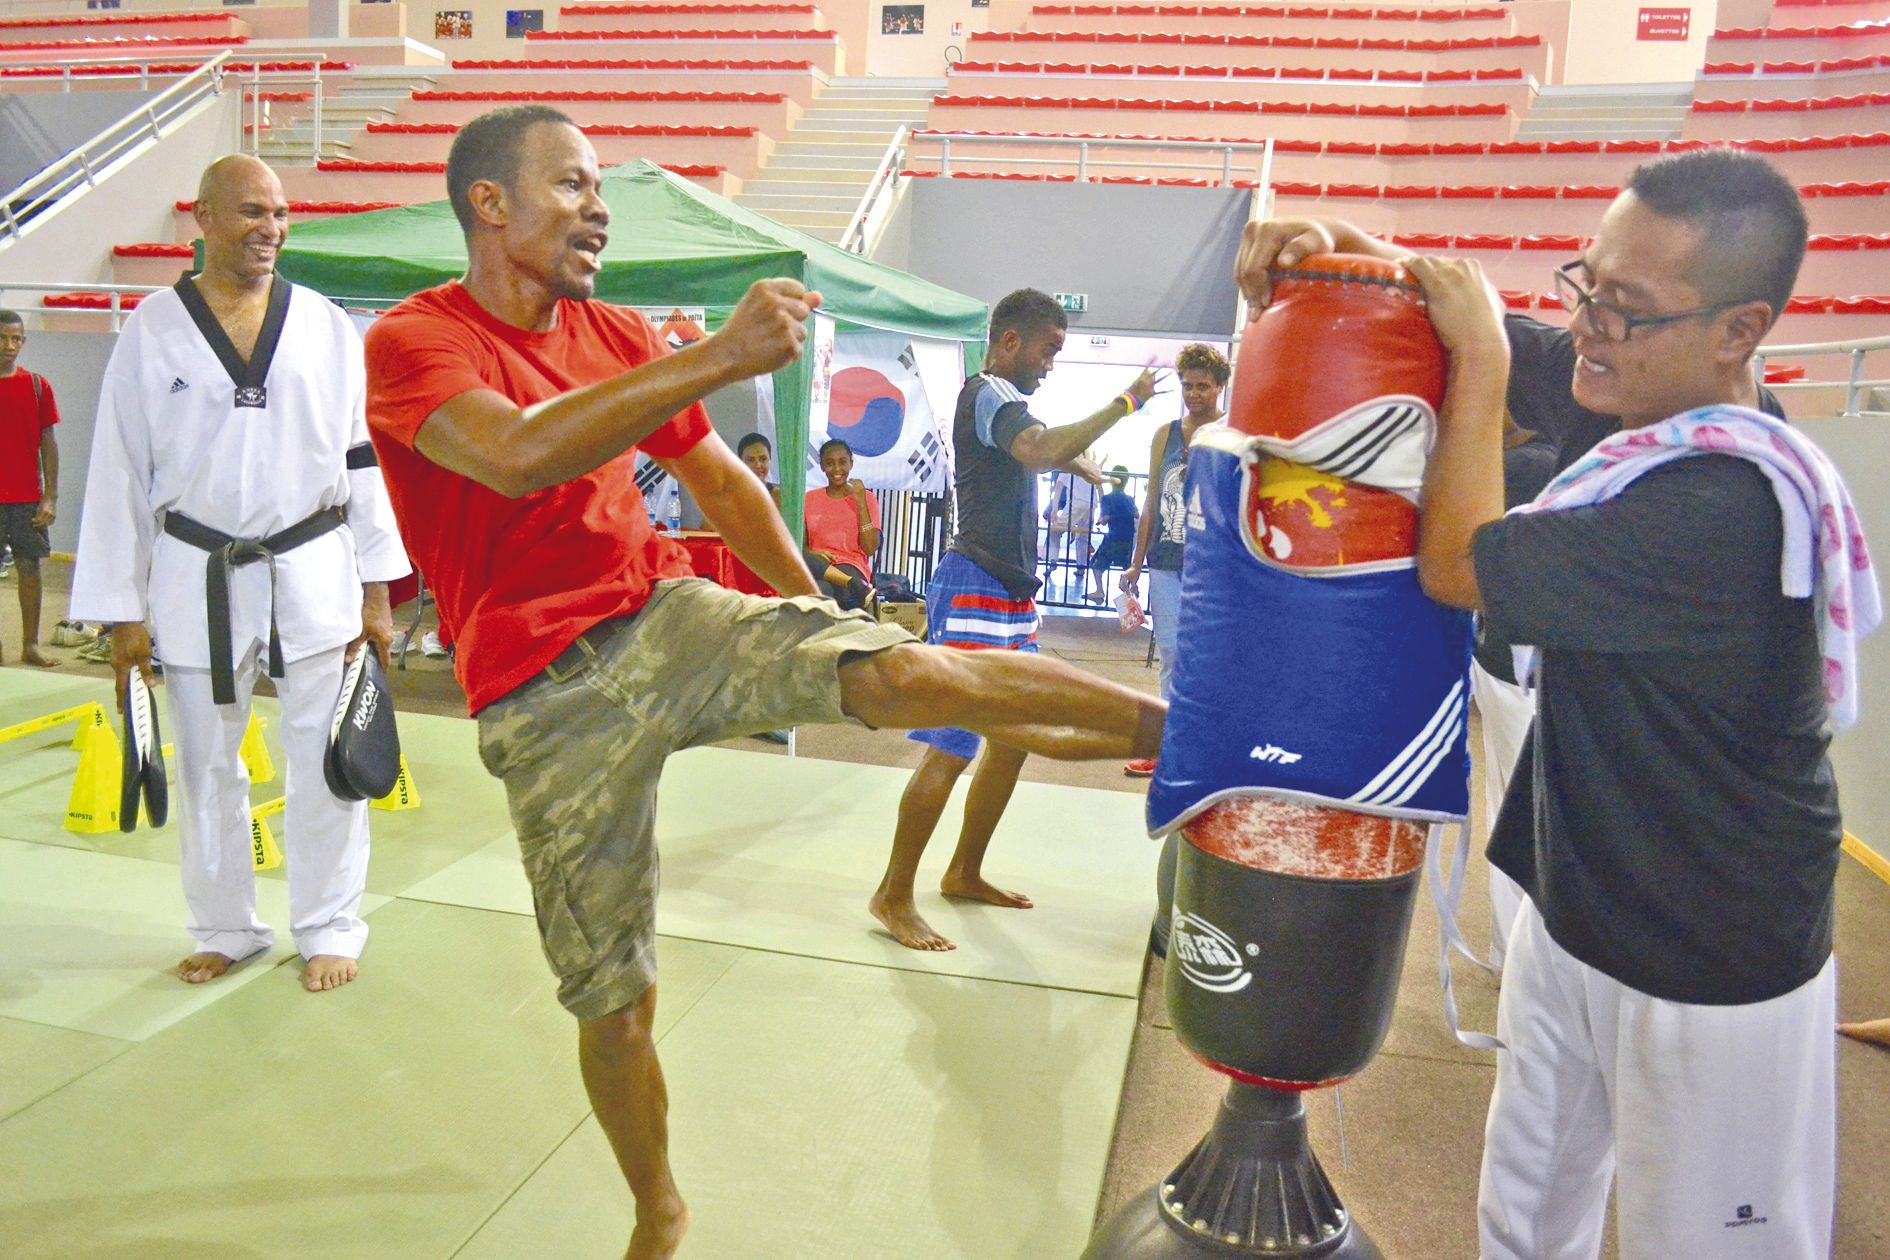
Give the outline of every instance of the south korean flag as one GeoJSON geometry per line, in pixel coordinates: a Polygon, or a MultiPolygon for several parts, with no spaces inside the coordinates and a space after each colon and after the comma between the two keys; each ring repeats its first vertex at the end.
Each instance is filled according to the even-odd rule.
{"type": "Polygon", "coordinates": [[[836,438],[847,442],[854,456],[853,476],[872,489],[945,494],[951,485],[950,427],[952,402],[963,383],[963,359],[958,344],[874,331],[841,330],[835,337],[832,373],[824,423],[818,406],[810,418],[808,461],[810,487],[824,484],[817,455],[822,444],[836,438]]]}

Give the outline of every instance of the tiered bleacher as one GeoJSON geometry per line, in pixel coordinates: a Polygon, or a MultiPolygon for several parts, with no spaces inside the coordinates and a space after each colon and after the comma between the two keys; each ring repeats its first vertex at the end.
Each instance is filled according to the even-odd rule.
{"type": "MultiPolygon", "coordinates": [[[[1559,49],[1506,5],[1032,4],[1018,28],[971,33],[907,153],[909,177],[1073,181],[1072,169],[1028,165],[1045,151],[1003,137],[1272,144],[1270,178],[1278,212],[1339,215],[1414,247],[1474,254],[1516,306],[1545,310],[1548,268],[1576,252],[1635,162],[1662,153],[1719,143],[1766,154],[1801,188],[1815,233],[1798,297],[1778,337],[1814,341],[1877,329],[1890,294],[1890,0],[1781,0],[1727,7],[1742,18],[1713,33],[1684,124],[1672,139],[1518,140],[1541,87],[1556,80],[1559,49]]],[[[727,194],[766,171],[773,150],[844,62],[844,47],[815,4],[781,0],[699,4],[650,2],[566,4],[553,31],[528,33],[517,57],[460,59],[430,71],[388,117],[358,128],[342,152],[281,171],[298,219],[438,198],[445,154],[458,127],[495,105],[542,101],[572,115],[608,163],[646,157],[727,194]]],[[[211,12],[92,14],[0,20],[0,90],[44,90],[119,68],[47,66],[76,47],[114,56],[149,49],[171,75],[253,39],[245,16],[211,12]]],[[[1083,176],[1098,181],[1176,185],[1252,183],[1259,172],[1252,153],[1221,174],[1198,150],[1113,150],[1083,176]]],[[[307,60],[261,55],[244,61],[264,83],[265,130],[302,126],[311,111],[307,60]]],[[[170,242],[126,242],[113,252],[114,280],[165,284],[187,267],[194,224],[180,202],[170,242]]],[[[345,84],[355,64],[325,63],[324,80],[345,84]]]]}
{"type": "MultiPolygon", "coordinates": [[[[560,30],[533,34],[517,58],[459,60],[425,71],[425,80],[387,117],[348,133],[345,153],[278,165],[295,220],[436,200],[443,194],[444,157],[459,126],[497,105],[538,102],[562,109],[583,127],[606,165],[646,158],[720,193],[732,194],[764,167],[776,140],[784,137],[839,63],[840,43],[812,3],[577,4],[559,10],[560,30]]],[[[192,72],[218,51],[241,48],[251,35],[243,19],[222,12],[51,16],[0,22],[0,91],[69,90],[90,81],[117,87],[135,69],[121,64],[73,62],[73,50],[118,58],[146,51],[163,57],[134,68],[157,82],[192,72]]],[[[259,59],[228,65],[242,77],[261,80],[261,137],[307,128],[315,102],[304,81],[316,65],[311,60],[259,59]]],[[[113,249],[111,282],[131,285],[167,284],[188,269],[196,224],[180,201],[169,241],[123,242],[113,249]]],[[[353,61],[323,62],[324,90],[347,85],[353,61]]],[[[109,295],[77,294],[49,300],[49,305],[102,310],[109,295]]]]}
{"type": "MultiPolygon", "coordinates": [[[[1132,139],[1220,143],[1274,140],[1271,175],[1277,213],[1340,216],[1413,247],[1470,253],[1482,260],[1512,306],[1558,315],[1548,284],[1550,267],[1575,255],[1633,165],[1649,156],[1719,143],[1763,153],[1799,184],[1814,231],[1813,248],[1779,340],[1794,341],[1861,335],[1855,316],[1881,317],[1889,310],[1890,244],[1890,21],[1881,1],[1848,9],[1858,20],[1804,23],[1805,6],[1781,6],[1768,27],[1717,30],[1685,126],[1675,139],[1532,141],[1515,138],[1556,55],[1538,35],[1519,32],[1505,6],[1432,7],[1120,4],[1035,4],[1022,30],[974,35],[909,152],[909,176],[1064,181],[1074,175],[1035,167],[1045,150],[1001,135],[1089,140],[1087,179],[1175,186],[1220,184],[1218,173],[1176,174],[1169,168],[1204,155],[1176,149],[1106,150],[1096,142],[1132,139]]],[[[1251,183],[1257,159],[1244,153],[1231,182],[1251,183]]]]}

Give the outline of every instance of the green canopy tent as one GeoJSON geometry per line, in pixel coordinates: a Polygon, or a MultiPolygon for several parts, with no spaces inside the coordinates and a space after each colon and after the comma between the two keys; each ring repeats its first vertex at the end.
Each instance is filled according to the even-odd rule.
{"type": "MultiPolygon", "coordinates": [[[[974,370],[988,329],[988,310],[980,301],[861,257],[754,213],[643,160],[605,170],[601,192],[611,212],[610,241],[596,285],[596,297],[629,306],[703,308],[707,330],[718,328],[750,284],[764,278],[789,277],[823,294],[824,310],[839,328],[880,330],[963,344],[967,371],[974,370]]],[[[295,228],[277,263],[280,273],[345,305],[375,309],[465,273],[466,257],[462,232],[446,200],[331,218],[295,228]]],[[[781,456],[782,508],[791,528],[799,533],[806,461],[787,454],[806,450],[814,365],[806,354],[774,375],[776,439],[781,456]]]]}

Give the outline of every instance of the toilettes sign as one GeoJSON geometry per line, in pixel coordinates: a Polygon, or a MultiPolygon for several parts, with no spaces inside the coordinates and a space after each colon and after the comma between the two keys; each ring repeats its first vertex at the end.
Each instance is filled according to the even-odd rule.
{"type": "Polygon", "coordinates": [[[1653,8],[1643,7],[1638,10],[1637,41],[1687,41],[1690,35],[1691,9],[1686,7],[1664,8],[1653,8]]]}

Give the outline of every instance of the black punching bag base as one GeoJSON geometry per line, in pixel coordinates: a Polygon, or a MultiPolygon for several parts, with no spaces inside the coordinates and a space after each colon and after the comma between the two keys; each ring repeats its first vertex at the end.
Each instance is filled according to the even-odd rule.
{"type": "Polygon", "coordinates": [[[1083,1254],[1083,1260],[1228,1260],[1247,1257],[1298,1260],[1383,1260],[1382,1254],[1344,1209],[1306,1140],[1304,1107],[1298,1094],[1235,1082],[1223,1100],[1211,1131],[1163,1182],[1138,1195],[1101,1228],[1083,1254]]]}

